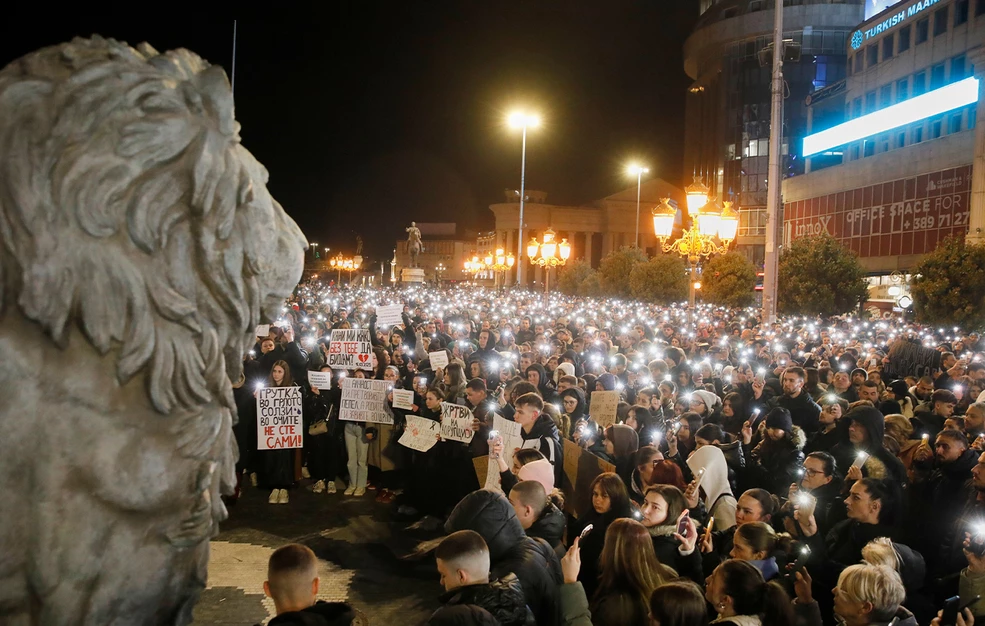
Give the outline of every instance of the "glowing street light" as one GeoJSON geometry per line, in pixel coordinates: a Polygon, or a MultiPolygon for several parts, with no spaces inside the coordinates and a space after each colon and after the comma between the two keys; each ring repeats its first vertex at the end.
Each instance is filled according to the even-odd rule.
{"type": "Polygon", "coordinates": [[[638,180],[638,185],[636,211],[635,246],[639,248],[639,231],[641,184],[642,175],[649,172],[649,169],[637,164],[631,164],[627,169],[628,175],[635,175],[638,180]]]}
{"type": "MultiPolygon", "coordinates": [[[[539,115],[532,113],[520,111],[515,111],[509,114],[507,121],[510,126],[515,129],[522,129],[521,174],[521,183],[519,193],[519,217],[518,248],[517,257],[522,257],[524,218],[525,172],[525,157],[527,132],[528,128],[538,128],[541,122],[539,115]]],[[[522,286],[524,264],[520,263],[517,268],[517,283],[522,286]]]]}
{"type": "Polygon", "coordinates": [[[538,265],[545,268],[545,293],[549,291],[550,272],[552,268],[565,265],[571,253],[571,247],[565,237],[559,244],[556,240],[556,232],[549,228],[544,232],[543,242],[539,242],[533,237],[527,245],[527,255],[531,263],[538,265]]]}

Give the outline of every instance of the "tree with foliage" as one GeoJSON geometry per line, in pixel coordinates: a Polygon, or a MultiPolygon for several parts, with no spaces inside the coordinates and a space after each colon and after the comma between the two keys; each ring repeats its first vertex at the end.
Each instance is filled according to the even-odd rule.
{"type": "Polygon", "coordinates": [[[850,312],[860,307],[867,299],[868,289],[864,271],[856,254],[844,247],[828,233],[824,235],[797,239],[781,253],[779,263],[778,286],[778,309],[781,313],[792,314],[832,316],[850,312]]]}
{"type": "Polygon", "coordinates": [[[635,266],[647,263],[647,258],[641,249],[634,247],[623,247],[611,252],[602,259],[598,270],[600,287],[604,296],[616,298],[626,298],[631,296],[632,291],[630,283],[630,275],[635,266]]]}
{"type": "Polygon", "coordinates": [[[597,295],[599,290],[597,273],[586,260],[578,259],[569,262],[558,270],[557,287],[562,293],[575,296],[590,296],[597,295]]]}
{"type": "Polygon", "coordinates": [[[914,268],[911,289],[915,317],[918,322],[943,326],[959,326],[969,330],[977,330],[985,327],[985,244],[966,244],[962,237],[948,237],[934,251],[922,257],[918,265],[914,268]]]}
{"type": "Polygon", "coordinates": [[[705,300],[716,305],[731,307],[744,307],[752,305],[755,301],[756,269],[752,262],[745,256],[736,252],[729,253],[711,258],[704,266],[701,278],[702,287],[701,292],[705,300]]]}
{"type": "Polygon", "coordinates": [[[632,297],[640,300],[665,304],[682,301],[687,298],[689,280],[683,259],[679,255],[659,254],[645,262],[637,263],[632,269],[629,275],[629,280],[632,297]]]}

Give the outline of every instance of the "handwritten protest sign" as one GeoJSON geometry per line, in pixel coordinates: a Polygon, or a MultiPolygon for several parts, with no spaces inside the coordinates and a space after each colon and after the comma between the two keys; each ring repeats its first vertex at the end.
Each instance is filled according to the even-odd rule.
{"type": "Polygon", "coordinates": [[[620,399],[620,393],[617,391],[595,391],[591,394],[589,414],[598,424],[601,430],[615,423],[617,414],[617,410],[620,399]]]}
{"type": "Polygon", "coordinates": [[[443,351],[439,351],[437,352],[430,352],[428,355],[432,370],[435,370],[439,368],[443,369],[447,367],[449,361],[447,352],[443,351]]]}
{"type": "Polygon", "coordinates": [[[270,330],[270,324],[265,324],[263,325],[257,325],[255,332],[255,336],[259,338],[261,337],[265,338],[265,337],[269,336],[270,330]]]}
{"type": "Polygon", "coordinates": [[[459,441],[467,444],[471,442],[474,436],[472,428],[473,416],[472,411],[467,407],[460,405],[445,402],[441,402],[441,435],[443,440],[459,441]]]}
{"type": "Polygon", "coordinates": [[[387,403],[387,395],[392,383],[380,380],[349,378],[342,379],[342,394],[339,420],[387,424],[393,424],[393,416],[387,403]]]}
{"type": "Polygon", "coordinates": [[[353,369],[372,370],[371,347],[369,329],[335,329],[332,333],[329,345],[328,364],[332,369],[353,369]]]}
{"type": "Polygon", "coordinates": [[[406,410],[413,410],[414,394],[413,390],[394,389],[392,393],[393,403],[393,407],[396,408],[406,410]]]}
{"type": "Polygon", "coordinates": [[[615,466],[584,450],[573,441],[564,439],[564,472],[561,489],[566,494],[565,503],[565,511],[577,517],[586,514],[592,506],[591,484],[598,475],[605,472],[615,472],[615,466]]]}
{"type": "Polygon", "coordinates": [[[486,484],[485,488],[490,490],[502,492],[497,482],[494,486],[488,486],[488,479],[490,472],[495,470],[498,479],[498,468],[496,463],[491,460],[488,456],[473,457],[473,463],[475,470],[476,476],[480,485],[486,484]]]}
{"type": "Polygon", "coordinates": [[[898,338],[889,348],[887,355],[888,360],[884,368],[884,380],[891,380],[895,378],[902,378],[909,375],[916,376],[930,375],[941,366],[941,352],[924,346],[916,339],[898,338]]]}
{"type": "Polygon", "coordinates": [[[402,318],[403,304],[396,304],[377,307],[376,311],[377,317],[377,326],[394,326],[402,323],[402,318]]]}
{"type": "Polygon", "coordinates": [[[271,450],[303,447],[302,400],[300,387],[266,387],[258,389],[256,396],[257,408],[257,450],[271,450]]]}
{"type": "Polygon", "coordinates": [[[331,389],[331,372],[320,372],[308,371],[308,380],[311,387],[316,388],[320,390],[325,389],[331,389]]]}
{"type": "Polygon", "coordinates": [[[441,425],[437,421],[413,415],[405,415],[406,423],[406,427],[398,442],[405,447],[422,452],[427,452],[436,444],[440,437],[441,425]]]}
{"type": "MultiPolygon", "coordinates": [[[[521,431],[521,425],[495,414],[493,421],[493,430],[503,442],[503,457],[507,467],[511,467],[514,451],[522,446],[523,442],[521,431]]],[[[489,459],[484,482],[480,477],[480,484],[484,484],[484,488],[501,492],[498,462],[489,459]]]]}

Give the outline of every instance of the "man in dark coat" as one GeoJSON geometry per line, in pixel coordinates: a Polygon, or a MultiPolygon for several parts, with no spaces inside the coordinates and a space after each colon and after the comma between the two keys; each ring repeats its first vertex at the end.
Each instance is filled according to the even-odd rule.
{"type": "Polygon", "coordinates": [[[563,556],[564,550],[562,542],[566,525],[565,515],[549,499],[544,487],[541,483],[535,480],[524,480],[513,486],[509,492],[509,499],[520,522],[528,536],[540,538],[548,542],[559,556],[563,556]]]}
{"type": "Polygon", "coordinates": [[[441,622],[443,613],[453,614],[452,607],[469,606],[479,607],[487,611],[503,626],[523,626],[534,618],[526,605],[523,589],[516,575],[511,573],[497,580],[490,580],[490,557],[487,545],[479,534],[471,530],[462,530],[451,534],[441,541],[435,551],[437,568],[441,576],[441,582],[446,592],[440,599],[443,605],[432,617],[430,623],[441,622]]]}
{"type": "Polygon", "coordinates": [[[317,558],[311,549],[301,544],[289,544],[277,549],[271,556],[268,563],[267,579],[263,585],[265,594],[273,600],[277,615],[268,623],[273,626],[350,626],[357,615],[348,603],[316,601],[319,583],[317,558]]]}
{"type": "Polygon", "coordinates": [[[830,452],[837,460],[838,464],[846,473],[862,452],[868,455],[861,469],[864,477],[888,478],[904,488],[908,482],[906,470],[901,461],[883,446],[885,423],[883,415],[874,407],[857,406],[841,419],[847,426],[849,441],[835,446],[830,452]]]}
{"type": "Polygon", "coordinates": [[[775,405],[789,410],[793,424],[801,429],[809,436],[818,430],[819,418],[822,409],[803,388],[806,377],[805,369],[798,367],[788,367],[783,373],[782,379],[783,395],[776,399],[775,405]]]}
{"type": "Polygon", "coordinates": [[[500,579],[513,572],[519,578],[527,604],[533,613],[538,625],[554,626],[560,624],[561,618],[559,599],[559,588],[563,581],[559,559],[547,541],[526,536],[511,504],[503,495],[488,490],[478,490],[463,498],[451,513],[445,525],[445,530],[450,533],[462,530],[472,530],[481,535],[488,547],[490,562],[490,579],[500,579]]]}

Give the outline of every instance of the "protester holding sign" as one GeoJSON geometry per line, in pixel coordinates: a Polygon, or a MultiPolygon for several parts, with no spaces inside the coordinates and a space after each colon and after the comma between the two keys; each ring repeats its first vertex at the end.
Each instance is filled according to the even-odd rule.
{"type": "MultiPolygon", "coordinates": [[[[311,384],[309,400],[310,410],[306,412],[306,429],[305,450],[310,478],[315,481],[313,488],[314,493],[336,494],[336,485],[335,480],[339,475],[345,451],[343,433],[343,428],[338,419],[341,396],[341,388],[336,384],[330,384],[327,389],[311,384]]],[[[332,371],[327,365],[319,369],[331,380],[332,371]]]]}
{"type": "Polygon", "coordinates": [[[557,427],[551,418],[542,412],[544,404],[542,398],[534,393],[528,393],[518,398],[515,403],[516,409],[515,422],[521,425],[521,434],[523,441],[522,448],[530,448],[540,451],[555,468],[555,483],[560,485],[563,472],[563,452],[557,427]]]}
{"type": "MultiPolygon", "coordinates": [[[[287,504],[289,500],[288,490],[294,487],[295,480],[295,456],[300,453],[300,444],[296,448],[286,447],[273,447],[261,444],[258,438],[258,453],[259,485],[272,490],[268,499],[269,504],[287,504]]],[[[295,386],[288,363],[284,361],[278,361],[273,364],[269,377],[264,385],[256,390],[259,397],[261,390],[271,389],[287,391],[292,389],[292,396],[296,394],[303,397],[303,388],[295,386]]],[[[275,435],[283,426],[279,424],[263,424],[268,417],[263,414],[266,409],[258,407],[257,413],[258,435],[261,428],[266,434],[270,428],[275,435]]],[[[281,405],[287,401],[282,398],[276,398],[270,403],[281,405]]]]}

